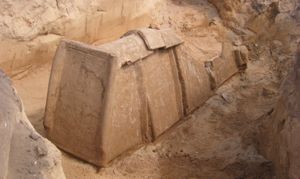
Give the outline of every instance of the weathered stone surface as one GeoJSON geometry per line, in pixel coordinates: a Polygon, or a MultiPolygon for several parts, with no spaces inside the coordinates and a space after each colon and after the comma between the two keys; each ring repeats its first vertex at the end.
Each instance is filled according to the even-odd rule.
{"type": "Polygon", "coordinates": [[[248,58],[247,49],[246,52],[242,50],[238,49],[237,49],[233,51],[235,52],[234,53],[237,67],[238,67],[238,69],[242,71],[242,70],[246,70],[247,68],[247,64],[248,58]]]}
{"type": "Polygon", "coordinates": [[[107,91],[107,85],[109,78],[111,63],[107,58],[110,59],[110,55],[96,51],[96,53],[85,46],[81,46],[75,43],[69,42],[62,42],[58,50],[56,58],[53,67],[49,90],[45,123],[45,127],[49,129],[48,133],[49,138],[58,146],[72,153],[76,153],[80,157],[94,160],[89,162],[97,161],[98,155],[94,150],[97,144],[95,140],[97,136],[98,128],[102,126],[99,123],[99,116],[104,115],[103,110],[105,105],[104,100],[106,96],[105,91],[107,91]]]}
{"type": "Polygon", "coordinates": [[[300,129],[300,44],[298,44],[298,52],[296,62],[294,68],[289,75],[282,85],[281,96],[275,109],[271,116],[268,116],[269,119],[266,124],[267,128],[262,134],[262,143],[261,145],[263,154],[265,154],[267,158],[273,161],[275,170],[276,177],[281,178],[286,178],[295,179],[299,178],[300,174],[300,156],[299,152],[300,146],[300,135],[299,137],[300,129]]]}
{"type": "Polygon", "coordinates": [[[233,54],[232,48],[228,49],[230,56],[224,52],[222,62],[212,61],[213,67],[212,71],[217,75],[211,79],[202,59],[194,52],[192,56],[185,46],[175,47],[183,42],[176,34],[169,30],[139,29],[127,33],[119,40],[99,46],[91,46],[72,41],[62,41],[55,58],[51,76],[46,111],[45,125],[49,138],[61,148],[87,161],[99,166],[104,166],[112,160],[126,151],[140,144],[150,142],[156,139],[188,114],[205,102],[213,93],[212,80],[215,80],[215,87],[219,86],[238,71],[233,54]]]}
{"type": "Polygon", "coordinates": [[[16,120],[9,115],[11,112],[11,114],[15,113],[20,110],[17,105],[14,105],[16,98],[11,90],[13,89],[10,87],[11,83],[8,79],[4,74],[5,73],[0,72],[0,80],[1,84],[0,97],[2,99],[0,103],[0,137],[1,141],[0,150],[0,178],[6,178],[7,174],[8,174],[9,160],[9,156],[11,144],[11,140],[13,135],[14,127],[16,120]]]}
{"type": "Polygon", "coordinates": [[[66,38],[76,40],[92,43],[96,41],[105,42],[113,40],[131,29],[139,28],[148,26],[152,20],[149,14],[149,10],[153,9],[158,0],[126,0],[122,1],[100,0],[71,1],[59,0],[54,1],[50,0],[34,0],[30,1],[18,0],[4,0],[0,2],[0,54],[0,67],[12,76],[26,70],[30,69],[35,65],[40,65],[52,60],[59,42],[62,38],[66,38]],[[12,49],[18,49],[17,51],[12,49]]]}
{"type": "Polygon", "coordinates": [[[144,41],[144,42],[149,50],[155,50],[161,48],[169,48],[180,44],[183,43],[182,39],[172,30],[168,28],[159,30],[147,28],[142,28],[140,29],[128,31],[124,36],[127,36],[132,34],[136,34],[140,36],[144,41]]]}
{"type": "Polygon", "coordinates": [[[0,148],[0,179],[15,179],[19,178],[30,179],[34,178],[60,179],[65,178],[61,165],[60,152],[50,142],[39,135],[32,127],[26,116],[21,102],[15,91],[11,86],[9,79],[0,70],[0,99],[1,97],[0,106],[0,139],[1,143],[0,148]]]}
{"type": "MultiPolygon", "coordinates": [[[[206,101],[210,97],[214,94],[211,88],[211,82],[208,74],[205,68],[204,60],[200,57],[196,55],[201,53],[194,53],[196,52],[191,53],[192,49],[187,46],[183,45],[176,48],[176,53],[178,60],[181,82],[183,86],[183,92],[185,109],[186,113],[190,113],[206,101]]],[[[193,50],[197,51],[196,49],[193,50]]]]}
{"type": "MultiPolygon", "coordinates": [[[[63,41],[58,49],[52,72],[48,97],[45,124],[50,139],[61,148],[83,159],[100,166],[104,165],[125,151],[144,142],[152,141],[183,117],[181,99],[181,91],[175,59],[170,49],[156,52],[148,50],[143,38],[133,33],[114,42],[94,47],[70,41],[63,41]]],[[[155,44],[157,39],[152,39],[150,35],[147,39],[155,44]]],[[[155,32],[162,38],[160,31],[155,32]]],[[[165,48],[164,41],[161,42],[165,48]]]]}

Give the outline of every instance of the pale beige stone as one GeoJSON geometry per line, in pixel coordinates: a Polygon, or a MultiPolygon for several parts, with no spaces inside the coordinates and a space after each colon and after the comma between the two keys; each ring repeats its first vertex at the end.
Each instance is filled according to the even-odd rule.
{"type": "MultiPolygon", "coordinates": [[[[138,35],[148,30],[144,29],[137,34],[128,35],[114,42],[98,46],[91,46],[71,41],[63,41],[57,52],[52,71],[47,103],[45,124],[49,139],[61,148],[83,159],[100,166],[106,165],[110,161],[127,150],[145,142],[152,141],[168,129],[183,117],[180,86],[175,58],[171,49],[167,49],[160,51],[151,51],[145,44],[145,38],[155,44],[158,38],[149,36],[143,38],[138,35]]],[[[160,36],[162,46],[166,48],[160,31],[148,29],[160,36]]],[[[172,45],[178,45],[181,41],[177,42],[172,45]]]]}
{"type": "Polygon", "coordinates": [[[114,40],[129,30],[149,26],[152,20],[149,14],[159,0],[148,1],[146,0],[133,0],[117,1],[105,0],[69,1],[59,0],[55,1],[47,0],[20,1],[16,0],[4,0],[0,2],[0,58],[0,67],[7,73],[12,76],[50,61],[52,60],[60,40],[66,38],[91,43],[98,41],[101,43],[114,40]]]}
{"type": "Polygon", "coordinates": [[[15,179],[19,178],[30,179],[34,178],[43,179],[65,179],[61,163],[61,154],[55,146],[36,132],[26,117],[22,103],[17,95],[8,78],[1,70],[0,73],[0,99],[1,97],[0,106],[0,139],[1,143],[0,148],[0,179],[15,179]]]}
{"type": "Polygon", "coordinates": [[[97,46],[86,45],[78,42],[63,40],[55,56],[51,77],[46,110],[45,125],[49,139],[62,149],[98,166],[104,166],[118,156],[130,149],[144,143],[152,142],[206,101],[210,97],[214,94],[212,86],[218,87],[238,71],[233,54],[232,48],[226,48],[221,57],[211,61],[212,66],[208,69],[216,76],[211,77],[205,64],[205,60],[200,58],[196,53],[190,54],[188,49],[184,46],[179,46],[183,41],[171,30],[138,29],[127,33],[119,40],[109,43],[97,46]]]}

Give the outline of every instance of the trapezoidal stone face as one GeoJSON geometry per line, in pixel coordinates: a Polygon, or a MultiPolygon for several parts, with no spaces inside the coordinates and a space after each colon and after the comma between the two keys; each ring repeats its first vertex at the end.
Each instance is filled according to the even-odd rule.
{"type": "Polygon", "coordinates": [[[44,123],[49,139],[62,149],[98,166],[104,166],[120,154],[140,144],[152,141],[168,129],[183,117],[181,90],[176,63],[172,47],[182,42],[176,37],[163,39],[164,35],[157,30],[147,29],[141,29],[137,33],[133,32],[114,42],[98,46],[90,46],[71,41],[62,41],[57,51],[52,70],[47,101],[46,114],[44,123]],[[168,44],[163,46],[159,46],[160,50],[147,46],[147,40],[153,44],[168,44]],[[153,33],[161,37],[152,38],[153,33]]]}

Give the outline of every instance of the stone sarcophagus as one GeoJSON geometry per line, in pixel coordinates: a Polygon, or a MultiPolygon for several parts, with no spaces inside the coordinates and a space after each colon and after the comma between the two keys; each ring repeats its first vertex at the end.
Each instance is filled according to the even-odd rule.
{"type": "MultiPolygon", "coordinates": [[[[127,33],[119,40],[99,46],[94,46],[66,40],[62,41],[57,51],[51,73],[44,124],[47,131],[48,138],[60,148],[74,155],[98,166],[104,166],[109,162],[126,151],[141,144],[151,142],[166,131],[213,95],[214,86],[221,85],[218,79],[219,73],[210,68],[216,62],[212,61],[209,67],[202,61],[184,50],[181,39],[171,30],[138,29],[127,33]]],[[[228,78],[238,72],[238,67],[235,62],[235,58],[221,60],[230,60],[230,63],[221,63],[213,68],[226,69],[226,76],[221,74],[221,77],[228,78]],[[231,64],[228,68],[220,68],[219,65],[231,64]]]]}
{"type": "Polygon", "coordinates": [[[94,47],[71,41],[62,41],[57,52],[53,66],[50,82],[46,112],[45,126],[48,131],[48,138],[61,148],[96,165],[102,166],[126,150],[143,143],[152,141],[183,117],[182,95],[174,53],[174,46],[183,42],[170,31],[160,31],[144,29],[139,31],[133,31],[122,38],[114,42],[94,47]]]}

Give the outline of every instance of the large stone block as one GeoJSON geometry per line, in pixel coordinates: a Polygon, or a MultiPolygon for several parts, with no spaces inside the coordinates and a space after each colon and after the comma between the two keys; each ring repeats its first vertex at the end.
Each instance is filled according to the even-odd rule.
{"type": "MultiPolygon", "coordinates": [[[[191,47],[185,45],[177,46],[183,42],[170,30],[139,29],[128,32],[119,40],[99,46],[93,46],[71,41],[62,41],[57,51],[52,70],[49,88],[45,120],[48,137],[62,149],[98,166],[104,166],[112,160],[126,151],[141,144],[150,142],[156,139],[181,119],[203,104],[206,100],[214,94],[214,90],[233,75],[239,71],[234,55],[232,45],[224,43],[222,56],[209,60],[203,58],[191,47]]],[[[239,64],[244,67],[244,63],[239,64]]]]}
{"type": "Polygon", "coordinates": [[[38,0],[26,1],[10,0],[8,1],[0,1],[0,11],[3,15],[0,18],[0,24],[7,24],[4,26],[1,25],[0,38],[0,67],[11,76],[17,75],[27,70],[46,63],[52,60],[60,40],[64,38],[81,41],[88,43],[93,43],[97,41],[102,43],[114,40],[129,30],[142,27],[147,27],[152,23],[151,12],[155,7],[159,0],[124,0],[120,1],[104,0],[77,0],[71,1],[59,0],[55,1],[51,0],[38,0]],[[9,14],[8,16],[3,14],[9,14]]]}
{"type": "Polygon", "coordinates": [[[224,42],[223,45],[223,51],[221,55],[221,56],[212,59],[205,62],[208,69],[209,75],[211,75],[211,80],[213,84],[211,86],[214,90],[220,86],[227,80],[234,75],[239,72],[239,65],[235,56],[234,55],[234,48],[232,44],[228,42],[224,42]]]}
{"type": "Polygon", "coordinates": [[[183,117],[181,90],[175,58],[172,47],[182,42],[175,36],[171,38],[164,35],[170,33],[148,29],[142,29],[127,34],[122,38],[114,42],[98,46],[90,46],[71,41],[62,41],[56,55],[51,75],[47,104],[45,124],[49,138],[61,148],[87,161],[99,166],[105,165],[110,161],[127,150],[145,142],[151,141],[164,132],[183,117]],[[152,44],[167,44],[158,46],[154,50],[152,44]],[[156,34],[159,38],[148,34],[156,34]]]}

